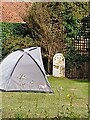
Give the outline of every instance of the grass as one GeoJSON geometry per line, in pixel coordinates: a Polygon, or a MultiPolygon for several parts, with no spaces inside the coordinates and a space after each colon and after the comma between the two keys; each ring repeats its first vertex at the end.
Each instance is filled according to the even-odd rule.
{"type": "Polygon", "coordinates": [[[67,112],[65,113],[65,112],[70,106],[71,100],[70,96],[73,96],[72,102],[74,113],[80,115],[79,117],[82,118],[87,118],[88,116],[88,111],[87,107],[88,101],[88,81],[82,80],[72,80],[65,78],[56,78],[51,76],[47,79],[49,79],[51,85],[54,92],[54,94],[41,93],[19,92],[3,92],[2,95],[2,118],[15,118],[19,116],[19,117],[30,118],[45,118],[45,117],[49,118],[53,118],[60,114],[65,114],[63,113],[67,114],[67,112]]]}

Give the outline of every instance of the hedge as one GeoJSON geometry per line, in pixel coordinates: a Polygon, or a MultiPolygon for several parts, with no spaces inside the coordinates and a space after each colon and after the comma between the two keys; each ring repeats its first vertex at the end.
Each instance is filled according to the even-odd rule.
{"type": "Polygon", "coordinates": [[[23,37],[27,35],[28,33],[28,29],[26,24],[24,23],[11,23],[3,22],[1,23],[2,33],[2,40],[4,40],[8,38],[6,37],[13,36],[22,36],[23,37]]]}

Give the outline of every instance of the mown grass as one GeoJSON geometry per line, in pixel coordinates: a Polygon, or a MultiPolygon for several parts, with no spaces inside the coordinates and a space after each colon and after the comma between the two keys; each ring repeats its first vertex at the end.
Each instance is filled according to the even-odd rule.
{"type": "Polygon", "coordinates": [[[2,118],[14,118],[18,117],[29,118],[53,118],[59,115],[65,114],[63,113],[67,114],[66,110],[69,110],[66,108],[69,108],[71,103],[71,96],[72,98],[72,104],[74,113],[74,115],[75,113],[77,118],[79,114],[80,119],[81,118],[87,118],[88,116],[88,111],[87,107],[88,101],[88,81],[86,80],[72,80],[65,78],[56,78],[51,76],[47,79],[49,79],[51,85],[54,92],[54,94],[42,93],[18,92],[3,92],[2,95],[2,118]]]}

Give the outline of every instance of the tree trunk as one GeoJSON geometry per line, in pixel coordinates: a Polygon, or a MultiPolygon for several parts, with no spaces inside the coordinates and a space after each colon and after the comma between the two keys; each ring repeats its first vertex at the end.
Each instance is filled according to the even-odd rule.
{"type": "Polygon", "coordinates": [[[48,57],[48,74],[50,74],[50,59],[48,57]]]}

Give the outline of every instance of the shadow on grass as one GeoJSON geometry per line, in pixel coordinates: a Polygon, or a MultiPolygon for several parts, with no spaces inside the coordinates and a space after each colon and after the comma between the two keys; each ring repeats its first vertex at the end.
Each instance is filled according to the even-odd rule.
{"type": "Polygon", "coordinates": [[[90,83],[90,79],[79,79],[73,78],[75,79],[68,79],[70,80],[79,82],[86,83],[90,83]]]}
{"type": "Polygon", "coordinates": [[[62,77],[62,78],[51,76],[50,78],[56,79],[60,80],[58,79],[62,80],[61,79],[65,81],[66,80],[67,82],[67,80],[71,81],[75,81],[85,83],[89,83],[90,82],[90,78],[74,78],[62,77]]]}
{"type": "Polygon", "coordinates": [[[1,120],[90,120],[87,118],[60,118],[54,117],[56,118],[4,118],[1,120]]]}

